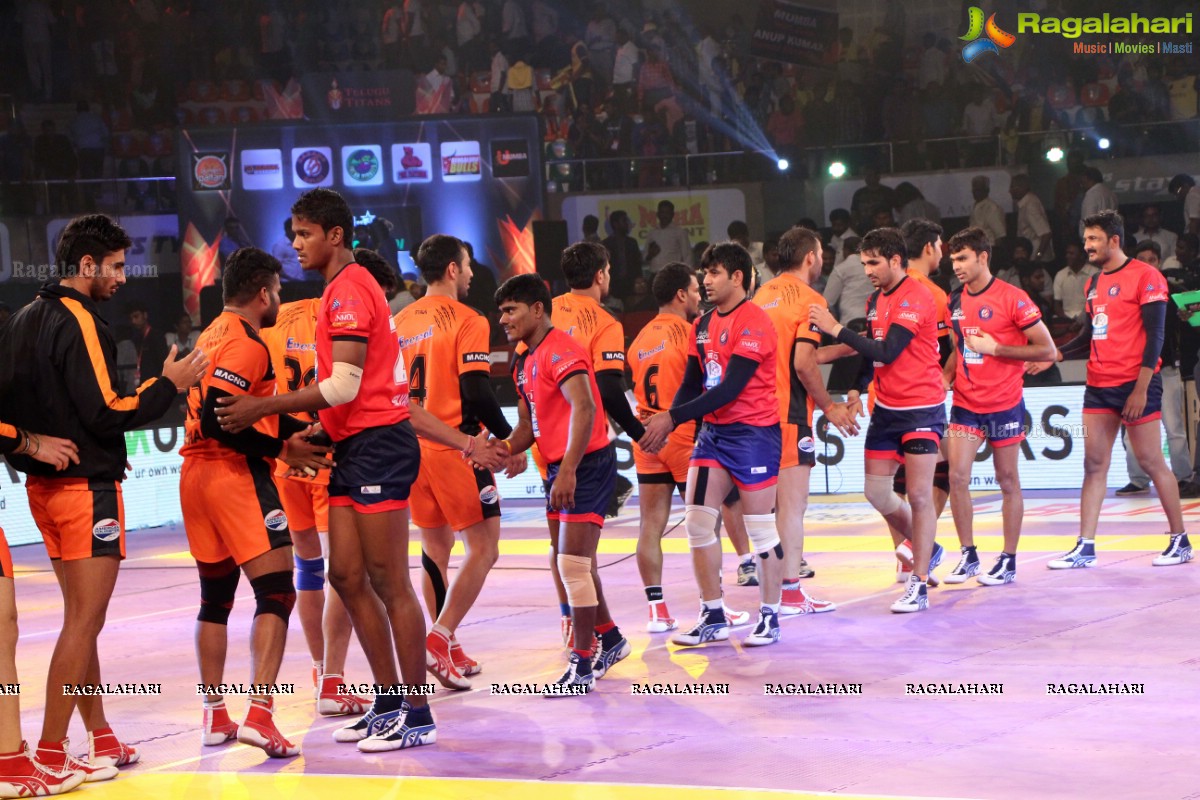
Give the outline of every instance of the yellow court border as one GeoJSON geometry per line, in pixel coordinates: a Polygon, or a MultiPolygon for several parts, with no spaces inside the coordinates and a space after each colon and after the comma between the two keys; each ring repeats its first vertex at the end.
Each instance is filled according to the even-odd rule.
{"type": "Polygon", "coordinates": [[[87,785],[85,795],[94,800],[191,800],[216,796],[226,800],[323,800],[336,794],[382,800],[417,797],[423,800],[626,800],[675,800],[685,791],[689,800],[814,800],[818,798],[838,798],[842,800],[952,800],[904,795],[875,795],[648,784],[390,776],[375,776],[289,773],[279,774],[196,772],[142,774],[127,771],[114,781],[87,785]]]}

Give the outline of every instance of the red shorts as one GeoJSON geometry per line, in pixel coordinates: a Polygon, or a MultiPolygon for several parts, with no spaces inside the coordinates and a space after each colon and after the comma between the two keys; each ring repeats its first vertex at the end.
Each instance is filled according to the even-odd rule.
{"type": "Polygon", "coordinates": [[[190,551],[197,562],[216,563],[232,557],[239,566],[274,549],[292,545],[287,516],[282,509],[277,488],[267,462],[260,459],[191,459],[184,459],[180,481],[181,508],[190,551]]]}
{"type": "Polygon", "coordinates": [[[125,557],[125,533],[121,483],[114,481],[89,480],[85,478],[49,478],[29,476],[25,483],[32,516],[42,536],[51,559],[76,560],[105,556],[125,557]]]}
{"type": "Polygon", "coordinates": [[[314,528],[319,532],[328,532],[329,505],[327,484],[317,482],[287,478],[276,475],[275,479],[282,507],[287,517],[289,529],[302,531],[314,528]]]}
{"type": "Polygon", "coordinates": [[[422,443],[419,474],[412,488],[409,500],[411,519],[417,527],[428,530],[448,525],[454,531],[462,531],[487,519],[500,516],[499,494],[492,474],[488,471],[472,468],[458,451],[431,447],[422,443]]]}

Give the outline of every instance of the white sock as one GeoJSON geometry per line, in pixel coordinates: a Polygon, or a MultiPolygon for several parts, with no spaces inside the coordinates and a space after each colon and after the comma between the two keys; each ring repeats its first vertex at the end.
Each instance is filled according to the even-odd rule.
{"type": "Polygon", "coordinates": [[[722,609],[723,607],[723,600],[719,598],[715,600],[702,600],[702,606],[703,610],[708,611],[722,609]]]}

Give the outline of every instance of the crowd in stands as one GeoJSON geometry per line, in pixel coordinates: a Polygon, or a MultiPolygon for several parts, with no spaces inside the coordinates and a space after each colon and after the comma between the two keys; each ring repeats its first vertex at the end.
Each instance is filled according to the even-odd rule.
{"type": "MultiPolygon", "coordinates": [[[[105,164],[94,155],[103,149],[112,157],[110,174],[125,177],[171,174],[169,129],[180,124],[241,124],[255,121],[253,94],[299,95],[294,79],[312,72],[406,68],[416,74],[415,106],[419,115],[529,111],[541,113],[551,156],[571,160],[622,159],[587,171],[586,188],[692,183],[702,179],[753,177],[755,160],[690,162],[677,157],[769,147],[792,161],[799,176],[820,168],[820,148],[884,142],[892,171],[1027,163],[1053,144],[1095,147],[1107,135],[1114,155],[1138,155],[1195,149],[1198,137],[1197,54],[1052,56],[1025,36],[1001,56],[963,63],[949,33],[911,30],[903,4],[890,2],[873,31],[842,28],[828,45],[829,66],[812,70],[753,57],[752,22],[732,7],[723,24],[695,23],[684,6],[644,0],[382,0],[250,0],[127,0],[108,2],[8,0],[10,24],[0,29],[0,92],[16,97],[23,110],[41,103],[81,103],[71,130],[46,130],[36,114],[12,113],[2,139],[3,182],[95,177],[105,164]],[[234,111],[192,114],[187,102],[209,98],[231,102],[234,111]]],[[[154,211],[168,199],[132,194],[127,205],[154,211]]],[[[564,188],[584,188],[585,179],[579,167],[559,173],[564,188]]],[[[26,212],[27,197],[5,202],[26,212]]],[[[879,153],[864,149],[861,161],[878,160],[879,153]]],[[[1081,5],[1063,0],[1048,6],[1081,5]]]]}

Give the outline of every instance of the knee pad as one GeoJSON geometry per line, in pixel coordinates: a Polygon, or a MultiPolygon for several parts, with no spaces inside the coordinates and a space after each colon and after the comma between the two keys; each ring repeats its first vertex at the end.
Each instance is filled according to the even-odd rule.
{"type": "Polygon", "coordinates": [[[434,617],[439,616],[444,606],[447,594],[447,588],[441,571],[435,561],[422,550],[421,557],[422,566],[429,578],[434,593],[436,610],[434,617]]]}
{"type": "Polygon", "coordinates": [[[936,464],[933,480],[933,487],[942,491],[948,494],[950,490],[949,475],[949,465],[947,461],[943,461],[936,464]]]}
{"type": "Polygon", "coordinates": [[[299,556],[294,556],[295,570],[295,588],[300,591],[323,591],[325,583],[325,560],[321,557],[313,559],[304,559],[299,556]]]}
{"type": "Polygon", "coordinates": [[[286,570],[262,575],[250,581],[255,594],[256,606],[255,617],[265,614],[274,614],[287,623],[296,600],[296,591],[293,585],[292,574],[286,570]]]}
{"type": "Polygon", "coordinates": [[[198,569],[200,574],[201,606],[197,617],[198,621],[226,625],[233,605],[241,574],[239,569],[231,557],[215,564],[198,563],[198,569]]]}
{"type": "Polygon", "coordinates": [[[702,505],[688,505],[686,509],[684,523],[690,547],[694,549],[709,546],[717,542],[716,532],[720,523],[720,511],[702,505]]]}
{"type": "Polygon", "coordinates": [[[898,510],[902,506],[902,501],[893,490],[891,476],[879,475],[865,475],[865,481],[864,492],[867,499],[874,508],[882,515],[886,516],[898,510]]]}
{"type": "Polygon", "coordinates": [[[781,544],[776,525],[774,516],[770,514],[746,514],[744,517],[751,551],[765,559],[772,550],[781,544]]]}
{"type": "Polygon", "coordinates": [[[591,572],[592,561],[590,558],[560,553],[557,557],[557,566],[567,594],[570,607],[590,607],[598,605],[598,596],[591,572]]]}

